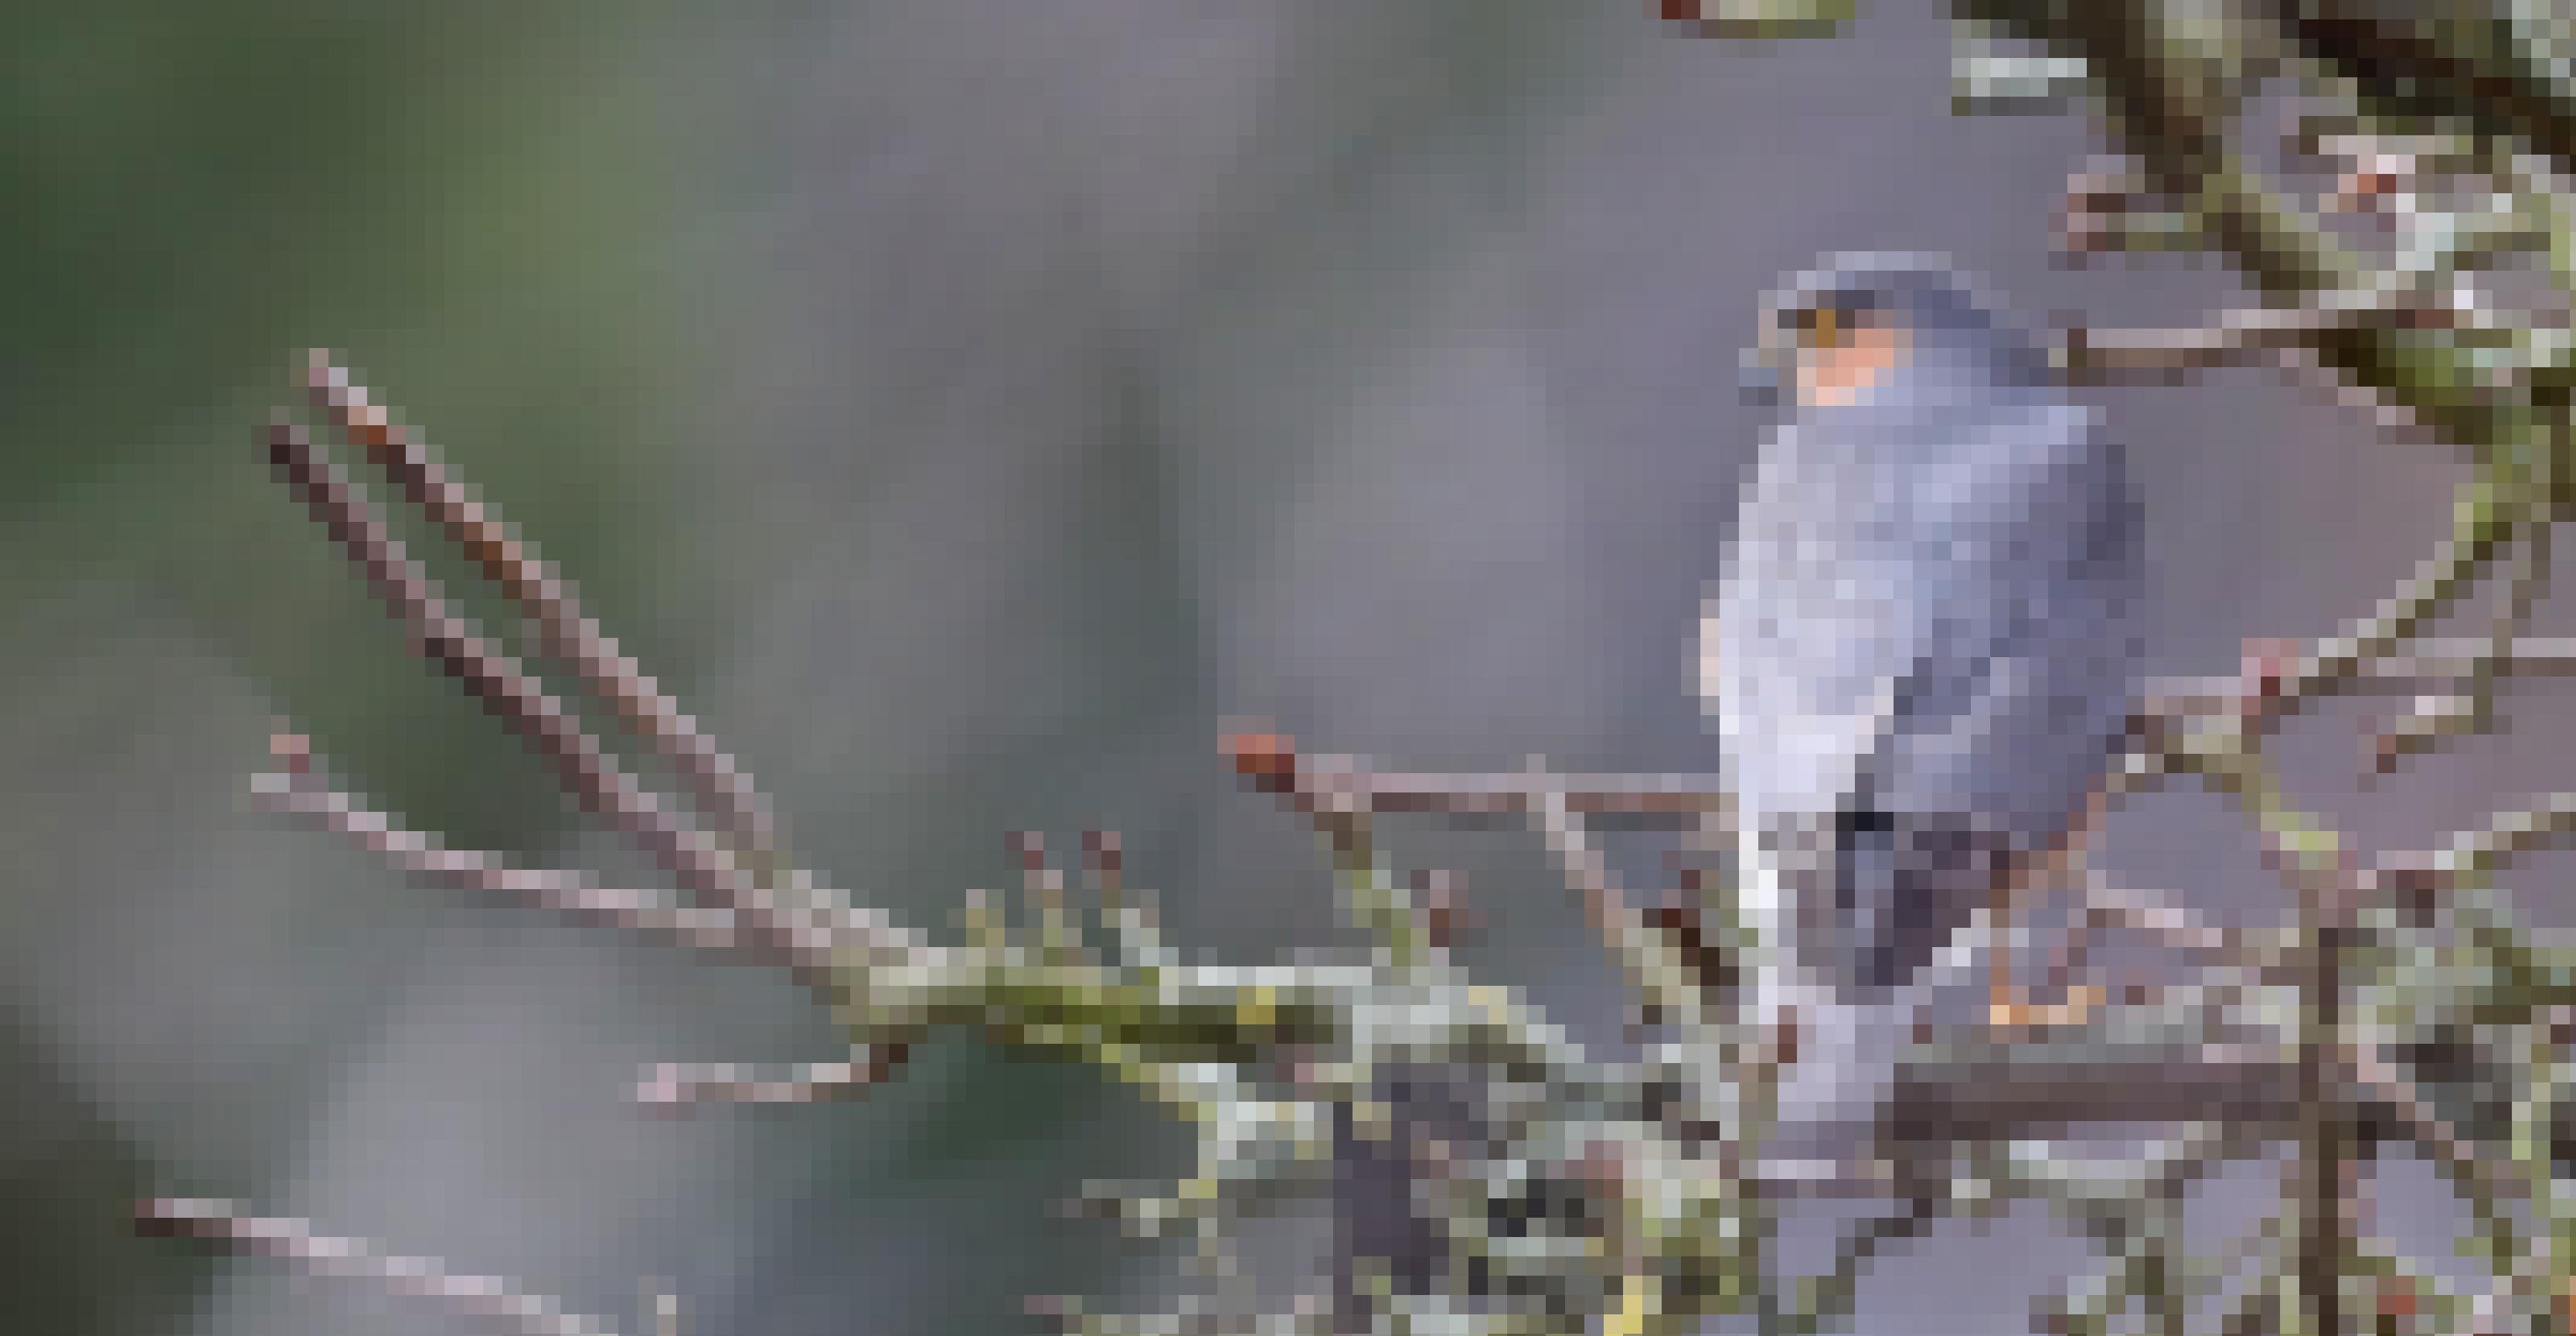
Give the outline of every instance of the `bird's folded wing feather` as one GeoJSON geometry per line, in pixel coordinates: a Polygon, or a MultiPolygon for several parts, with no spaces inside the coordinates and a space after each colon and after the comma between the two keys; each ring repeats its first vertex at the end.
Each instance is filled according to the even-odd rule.
{"type": "Polygon", "coordinates": [[[1711,678],[1729,766],[1749,816],[1855,809],[1979,814],[2024,839],[2063,819],[2100,769],[2105,732],[2116,727],[2134,676],[2136,510],[2117,453],[2089,440],[2090,416],[2063,407],[1944,425],[1981,436],[1973,458],[1932,445],[1892,467],[1885,451],[1839,457],[1782,435],[1746,501],[1731,567],[1715,599],[1711,678]]]}

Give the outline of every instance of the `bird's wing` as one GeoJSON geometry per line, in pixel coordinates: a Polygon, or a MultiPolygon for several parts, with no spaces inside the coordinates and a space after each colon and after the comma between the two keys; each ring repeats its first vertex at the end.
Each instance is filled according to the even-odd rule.
{"type": "Polygon", "coordinates": [[[1929,577],[1916,584],[1908,667],[1896,683],[1895,703],[1860,770],[1867,792],[1889,811],[1964,814],[2028,849],[2052,842],[2099,778],[2137,683],[2143,549],[2138,504],[2118,448],[2099,439],[2091,415],[2068,410],[2026,415],[1993,424],[1995,450],[1981,485],[1960,488],[1956,509],[1927,532],[1929,577]]]}
{"type": "Polygon", "coordinates": [[[1910,976],[1970,913],[1990,888],[1965,866],[1909,855],[1906,845],[1992,854],[1996,841],[2033,848],[2055,838],[2099,774],[2133,682],[2138,524],[2120,459],[2080,411],[2038,409],[1978,419],[1974,464],[1913,470],[1899,496],[1888,473],[1837,474],[1825,442],[1783,440],[1810,448],[1758,476],[1741,517],[1733,564],[1715,602],[1715,706],[1748,831],[1768,838],[1785,916],[1773,922],[1800,941],[1799,954],[1836,977],[1885,983],[1910,976]]]}

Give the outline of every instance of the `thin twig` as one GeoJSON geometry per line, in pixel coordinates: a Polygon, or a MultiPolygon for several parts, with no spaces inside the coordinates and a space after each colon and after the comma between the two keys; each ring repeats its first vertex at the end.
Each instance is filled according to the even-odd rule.
{"type": "Polygon", "coordinates": [[[494,509],[457,478],[321,349],[308,355],[307,384],[313,400],[366,455],[520,608],[545,653],[572,669],[595,694],[609,703],[626,726],[681,770],[698,805],[720,823],[751,867],[772,875],[777,852],[772,807],[730,756],[715,745],[639,665],[578,606],[573,589],[494,509]]]}
{"type": "Polygon", "coordinates": [[[2576,637],[2519,637],[2497,651],[2489,641],[2473,637],[2426,637],[2409,650],[2396,653],[2374,665],[2369,676],[2392,686],[2431,681],[2451,681],[2490,671],[2501,676],[2576,676],[2576,637]]]}
{"type": "MultiPolygon", "coordinates": [[[[2215,956],[2236,967],[2249,978],[2261,977],[2249,954],[2235,950],[2225,935],[2201,922],[2197,916],[2144,893],[2113,888],[2087,862],[2077,870],[2078,911],[2046,964],[2046,987],[2066,1001],[2050,1005],[2079,1022],[2099,997],[2126,996],[2124,988],[2106,989],[2078,983],[2100,929],[2122,922],[2154,935],[2170,946],[2215,956]]],[[[2029,1011],[2045,1014],[2049,1007],[2028,1007],[2029,1011]]]]}
{"type": "MultiPolygon", "coordinates": [[[[2284,1221],[2277,1210],[2261,1221],[2251,1236],[2237,1243],[2238,1270],[2249,1274],[2234,1304],[2223,1312],[2217,1327],[2219,1336],[2281,1336],[2277,1329],[2265,1328],[2267,1287],[2280,1267],[2283,1246],[2284,1221]]],[[[2220,1289],[2223,1294],[2225,1286],[2232,1276],[2222,1276],[2220,1289]]]]}
{"type": "Polygon", "coordinates": [[[368,1240],[316,1235],[305,1220],[249,1216],[221,1200],[160,1198],[141,1202],[137,1221],[148,1232],[199,1239],[238,1254],[258,1255],[291,1262],[316,1275],[373,1282],[389,1292],[425,1300],[511,1336],[617,1336],[615,1326],[604,1319],[566,1312],[558,1299],[526,1292],[500,1277],[449,1274],[436,1260],[386,1254],[368,1240]]]}
{"type": "Polygon", "coordinates": [[[1036,918],[1041,959],[1051,965],[1073,962],[1081,956],[1079,934],[1066,906],[1064,874],[1048,862],[1042,835],[1034,830],[1015,832],[1009,842],[1021,867],[1024,895],[1036,918]]]}
{"type": "Polygon", "coordinates": [[[710,840],[685,825],[624,771],[565,705],[452,611],[429,575],[406,551],[340,466],[322,457],[300,425],[281,419],[271,425],[272,460],[284,480],[366,575],[380,598],[409,631],[417,647],[508,727],[526,737],[553,769],[560,784],[587,811],[612,821],[703,901],[741,916],[743,930],[771,940],[809,987],[831,989],[831,937],[813,917],[780,913],[770,897],[710,840]]]}
{"type": "Polygon", "coordinates": [[[1591,843],[1581,818],[1568,811],[1567,795],[1537,756],[1530,758],[1528,770],[1529,804],[1533,819],[1565,877],[1582,901],[1588,925],[1628,975],[1632,987],[1657,1013],[1678,1018],[1695,1033],[1709,1032],[1716,1020],[1670,942],[1639,916],[1591,843]]]}
{"type": "MultiPolygon", "coordinates": [[[[1301,813],[1324,809],[1381,814],[1418,813],[1476,817],[1532,816],[1534,801],[1527,773],[1413,773],[1373,770],[1354,757],[1300,754],[1293,739],[1276,733],[1237,731],[1226,734],[1220,745],[1237,772],[1262,791],[1286,797],[1301,813]]],[[[1675,774],[1624,775],[1564,774],[1549,776],[1548,788],[1562,794],[1566,812],[1589,821],[1624,818],[1667,825],[1689,825],[1731,812],[1732,802],[1710,776],[1675,774]]]]}
{"type": "Polygon", "coordinates": [[[1412,969],[1436,956],[1433,923],[1381,859],[1374,834],[1374,797],[1359,784],[1357,775],[1302,764],[1292,739],[1284,735],[1250,728],[1230,728],[1220,736],[1220,749],[1237,773],[1262,790],[1286,796],[1291,809],[1307,817],[1328,846],[1346,920],[1392,956],[1399,968],[1412,969]]]}
{"type": "Polygon", "coordinates": [[[2364,893],[2363,878],[2348,856],[2349,842],[2285,800],[2267,771],[2250,758],[2240,758],[2240,765],[2215,775],[2241,803],[2263,837],[2266,856],[2300,894],[2300,1005],[2298,1083],[2302,1109],[2299,1152],[2289,1190],[2299,1247],[2294,1270],[2296,1296],[2320,1332],[2341,1331],[2340,1277],[2358,1232],[2350,1186],[2356,1168],[2344,1056],[2349,1046],[2343,958],[2356,936],[2355,925],[2364,893]]]}
{"type": "Polygon", "coordinates": [[[2465,1192],[2475,1222],[2486,1230],[2498,1256],[2522,1254],[2522,1246],[2510,1215],[2499,1208],[2499,1201],[2527,1202],[2528,1197],[2509,1176],[2500,1175],[2432,1107],[2411,1079],[2385,1062],[2366,1044],[2346,1043],[2344,1057],[2357,1081],[2394,1115],[2419,1145],[2431,1151],[2465,1192]]]}
{"type": "Polygon", "coordinates": [[[2116,155],[2105,155],[2069,176],[2052,245],[2057,254],[2081,262],[2108,252],[2136,252],[2195,248],[2198,243],[2198,220],[2154,192],[2132,162],[2116,155]]]}
{"type": "Polygon", "coordinates": [[[2463,886],[2487,883],[2526,855],[2566,843],[2576,832],[2576,792],[2550,793],[2526,807],[2492,815],[2483,826],[2457,832],[2445,848],[2433,851],[2406,851],[2383,856],[2369,879],[2386,897],[2427,904],[2463,886]]]}
{"type": "Polygon", "coordinates": [[[560,914],[575,922],[615,927],[693,949],[730,953],[755,947],[738,931],[732,915],[722,909],[671,904],[660,893],[601,886],[570,870],[520,868],[488,852],[447,849],[437,836],[405,828],[348,794],[326,788],[292,773],[272,772],[252,779],[253,800],[259,810],[305,819],[334,834],[357,841],[398,870],[456,891],[493,896],[560,914]]]}
{"type": "MultiPolygon", "coordinates": [[[[2576,677],[2576,637],[2521,637],[2500,653],[2486,636],[2430,637],[2405,643],[2452,590],[2451,570],[2473,543],[2453,543],[2426,561],[2404,587],[2409,591],[2345,633],[2290,657],[2252,714],[2265,720],[2332,675],[2345,678],[2342,689],[2358,693],[2419,693],[2426,684],[2448,685],[2484,671],[2507,677],[2576,677]]],[[[1238,730],[1222,739],[1225,753],[1239,774],[1261,791],[1285,797],[1301,813],[1323,808],[1364,813],[1446,815],[1470,819],[1529,816],[1528,777],[1520,773],[1411,771],[1377,768],[1361,757],[1300,752],[1293,738],[1273,733],[1238,730]]],[[[1678,828],[1729,817],[1733,802],[1716,775],[1683,773],[1603,774],[1565,773],[1550,778],[1564,795],[1567,812],[1594,825],[1609,821],[1678,828]]],[[[2246,702],[2242,675],[2166,677],[2150,684],[2142,695],[2149,715],[2182,716],[2230,711],[2246,702]]]]}
{"type": "Polygon", "coordinates": [[[1799,1288],[1805,1292],[1797,1305],[1780,1305],[1775,1297],[1766,1294],[1761,1319],[1762,1330],[1807,1336],[1846,1316],[1856,1298],[1859,1278],[1886,1245],[1920,1236],[1939,1218],[1940,1200],[1921,1194],[1911,1196],[1901,1207],[1852,1226],[1837,1243],[1835,1257],[1827,1272],[1799,1279],[1799,1288]]]}
{"type": "Polygon", "coordinates": [[[2050,354],[2052,364],[2076,383],[2102,384],[2128,376],[2166,378],[2183,373],[2272,359],[2306,348],[2319,338],[2385,322],[2390,315],[2401,315],[2416,328],[2438,328],[2452,316],[2401,287],[2369,288],[2358,298],[2294,307],[2253,307],[2228,311],[2201,327],[2119,330],[2079,326],[2063,330],[2050,354]]]}
{"type": "Polygon", "coordinates": [[[1094,828],[1083,833],[1082,844],[1086,889],[1092,897],[1094,909],[1104,924],[1115,931],[1120,923],[1123,909],[1124,871],[1123,843],[1118,831],[1094,828]]]}
{"type": "Polygon", "coordinates": [[[2115,885],[2088,869],[2083,890],[2087,912],[2130,924],[2178,948],[2207,954],[2252,976],[2259,972],[2259,963],[2238,943],[2190,909],[2150,892],[2115,885]]]}
{"type": "Polygon", "coordinates": [[[1133,965],[1149,963],[1161,957],[1162,947],[1152,896],[1127,885],[1123,841],[1118,831],[1102,829],[1086,832],[1083,843],[1086,879],[1112,951],[1120,962],[1133,965]]]}
{"type": "Polygon", "coordinates": [[[886,1080],[905,1060],[907,1045],[862,1046],[860,1060],[805,1065],[784,1076],[761,1076],[738,1064],[657,1064],[632,1093],[635,1103],[658,1108],[681,1109],[712,1103],[749,1104],[813,1104],[854,1098],[886,1080]]]}
{"type": "Polygon", "coordinates": [[[409,632],[418,648],[512,730],[528,738],[556,773],[567,793],[593,814],[609,819],[644,845],[696,891],[717,904],[735,908],[750,892],[738,869],[684,829],[653,796],[636,784],[564,705],[450,608],[434,581],[391,532],[342,467],[322,457],[300,425],[281,419],[271,425],[272,460],[285,482],[365,574],[378,595],[409,632]]]}
{"type": "Polygon", "coordinates": [[[2401,760],[2426,750],[2437,743],[2491,727],[2496,714],[2495,691],[2520,632],[2545,589],[2549,575],[2551,525],[2538,522],[2521,535],[2502,607],[2497,611],[2484,652],[2473,656],[2439,693],[2418,694],[2413,711],[2371,739],[2366,759],[2373,775],[2388,775],[2401,760]]]}

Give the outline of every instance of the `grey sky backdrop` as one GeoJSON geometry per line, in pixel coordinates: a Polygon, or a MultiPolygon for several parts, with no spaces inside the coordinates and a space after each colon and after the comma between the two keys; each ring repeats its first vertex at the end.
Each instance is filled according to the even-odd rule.
{"type": "MultiPolygon", "coordinates": [[[[309,343],[336,347],[502,507],[775,793],[800,856],[858,894],[926,919],[1010,875],[1002,832],[1116,826],[1177,934],[1241,954],[1329,940],[1329,886],[1303,826],[1226,778],[1211,744],[1223,716],[1270,716],[1315,745],[1428,765],[1704,769],[1715,762],[1684,672],[1690,625],[1755,438],[1731,375],[1761,289],[1829,248],[1947,249],[2034,315],[2177,321],[2232,291],[2223,274],[2170,261],[2055,270],[2044,248],[2063,175],[2095,146],[2079,118],[1951,118],[1944,19],[1933,0],[1875,0],[1846,41],[1736,46],[1675,36],[1638,0],[947,0],[735,7],[716,17],[662,5],[315,7],[278,0],[211,19],[182,4],[0,17],[3,280],[26,297],[0,375],[0,785],[0,1329],[225,1336],[456,1331],[398,1303],[124,1236],[136,1193],[226,1194],[632,1316],[641,1282],[663,1278],[703,1336],[1025,1331],[1018,1293],[1103,1287],[1114,1249],[1041,1209],[1081,1179],[1170,1168],[1169,1139],[1088,1078],[943,1048],[866,1105],[652,1123],[621,1102],[649,1061],[828,1057],[830,1034],[782,984],[434,897],[242,804],[272,713],[291,709],[349,780],[424,824],[531,859],[635,866],[563,814],[531,764],[420,666],[265,473],[258,427],[309,343]]],[[[2384,592],[2439,530],[2451,461],[2313,390],[2246,373],[2103,398],[2136,453],[2153,523],[2155,670],[2224,671],[2245,634],[2319,634],[2384,592]]],[[[1492,927],[1480,957],[1601,1034],[1614,997],[1528,838],[1422,830],[1404,852],[1463,867],[1492,927]]],[[[1885,1266],[1864,1293],[1864,1331],[2020,1331],[2030,1284],[2079,1256],[2034,1218],[1945,1233],[1885,1266]]],[[[2546,780],[2545,746],[2438,759],[2373,795],[2350,783],[2358,741],[2340,724],[2297,755],[2374,838],[2403,844],[2546,780]]],[[[2149,801],[2111,839],[2118,868],[2235,914],[2276,894],[2212,803],[2179,795],[2149,801]]]]}

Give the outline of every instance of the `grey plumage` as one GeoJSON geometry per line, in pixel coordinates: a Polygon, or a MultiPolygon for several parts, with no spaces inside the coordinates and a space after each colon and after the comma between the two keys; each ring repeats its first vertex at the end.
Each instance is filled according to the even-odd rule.
{"type": "Polygon", "coordinates": [[[1759,362],[1795,357],[1800,314],[1826,308],[1840,320],[1878,320],[1902,332],[1902,355],[1848,402],[1801,404],[1763,445],[1703,627],[1701,692],[1725,741],[1725,767],[1739,802],[1738,862],[1749,916],[1767,947],[1749,982],[1753,1019],[1767,1027],[1795,1015],[1805,1049],[1781,1091],[1783,1131],[1876,1117],[1911,1022],[1933,1003],[1933,961],[2014,864],[2058,843],[2103,769],[2135,689],[2142,552],[2139,510],[2120,450],[2091,410],[2068,399],[2039,353],[1980,290],[1935,256],[1836,256],[1788,285],[1767,304],[1759,362]]]}

